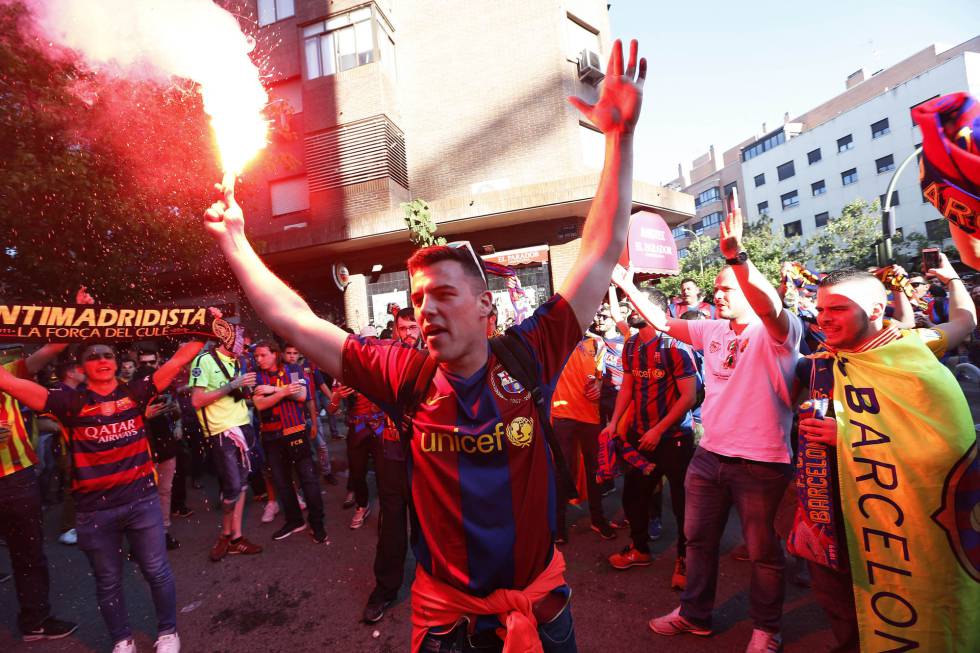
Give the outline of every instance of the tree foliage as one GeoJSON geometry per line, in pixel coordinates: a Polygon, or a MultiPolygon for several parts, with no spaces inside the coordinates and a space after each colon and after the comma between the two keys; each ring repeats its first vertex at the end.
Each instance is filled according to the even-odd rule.
{"type": "MultiPolygon", "coordinates": [[[[79,284],[86,284],[101,303],[164,301],[172,296],[202,293],[200,275],[218,276],[221,287],[233,283],[225,267],[208,263],[217,260],[213,244],[200,227],[200,214],[215,198],[212,183],[220,179],[212,137],[199,94],[191,84],[138,81],[110,77],[87,68],[74,52],[60,50],[35,36],[29,12],[20,2],[0,4],[0,147],[5,155],[0,160],[0,270],[0,293],[4,301],[66,301],[79,284]]],[[[249,195],[247,184],[239,194],[249,195]]]]}
{"type": "Polygon", "coordinates": [[[438,228],[432,214],[431,207],[423,200],[417,199],[400,205],[404,212],[404,218],[409,231],[409,237],[419,248],[435,245],[443,245],[447,243],[444,237],[434,235],[438,228]]]}

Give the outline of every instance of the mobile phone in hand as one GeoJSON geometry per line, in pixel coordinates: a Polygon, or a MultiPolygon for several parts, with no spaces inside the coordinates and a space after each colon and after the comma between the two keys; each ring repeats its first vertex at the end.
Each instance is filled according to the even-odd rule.
{"type": "Polygon", "coordinates": [[[925,248],[921,251],[923,271],[940,267],[941,262],[938,248],[925,248]]]}

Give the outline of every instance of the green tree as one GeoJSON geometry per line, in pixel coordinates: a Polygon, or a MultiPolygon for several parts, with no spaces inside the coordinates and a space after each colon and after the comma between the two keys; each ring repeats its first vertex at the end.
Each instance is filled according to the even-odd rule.
{"type": "Polygon", "coordinates": [[[446,244],[445,238],[435,235],[438,227],[432,215],[431,207],[423,200],[417,199],[400,205],[404,212],[404,218],[409,231],[409,237],[419,248],[435,245],[442,245],[446,244]]]}
{"type": "MultiPolygon", "coordinates": [[[[858,198],[844,207],[840,216],[830,219],[825,227],[806,241],[806,256],[812,267],[821,271],[829,271],[847,267],[863,269],[877,265],[876,244],[881,240],[881,215],[878,199],[870,203],[858,198]]],[[[913,233],[906,236],[897,233],[893,238],[893,252],[897,262],[907,267],[910,261],[927,241],[925,235],[913,233]]]]}

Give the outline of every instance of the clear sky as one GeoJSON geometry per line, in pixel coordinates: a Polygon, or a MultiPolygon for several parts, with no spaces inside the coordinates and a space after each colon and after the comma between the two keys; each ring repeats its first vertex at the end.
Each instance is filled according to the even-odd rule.
{"type": "Polygon", "coordinates": [[[657,183],[675,179],[679,162],[687,173],[691,160],[715,145],[717,154],[760,132],[763,121],[770,130],[781,123],[785,112],[795,117],[845,90],[845,77],[863,66],[868,74],[890,66],[935,42],[953,46],[980,34],[980,0],[825,0],[819,3],[772,2],[761,0],[684,0],[665,2],[650,0],[609,0],[613,36],[621,39],[637,38],[650,67],[644,95],[644,108],[637,134],[636,177],[657,183]]]}

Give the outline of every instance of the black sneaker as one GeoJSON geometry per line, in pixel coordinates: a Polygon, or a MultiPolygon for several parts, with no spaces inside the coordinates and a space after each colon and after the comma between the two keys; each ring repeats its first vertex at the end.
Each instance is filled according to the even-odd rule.
{"type": "Polygon", "coordinates": [[[74,623],[59,620],[53,617],[48,617],[36,628],[23,634],[22,639],[26,642],[45,640],[52,640],[64,638],[70,635],[77,629],[78,625],[74,623]]]}
{"type": "Polygon", "coordinates": [[[169,551],[178,549],[180,545],[179,541],[168,533],[165,533],[165,541],[166,549],[169,551]]]}
{"type": "Polygon", "coordinates": [[[272,536],[274,540],[281,540],[290,536],[291,534],[303,531],[307,527],[305,523],[301,523],[299,524],[287,524],[275,532],[272,536]]]}
{"type": "Polygon", "coordinates": [[[375,623],[381,620],[387,607],[391,605],[392,601],[386,600],[372,600],[367,603],[363,613],[363,621],[366,623],[375,623]]]}
{"type": "Polygon", "coordinates": [[[194,513],[194,511],[184,507],[172,510],[172,517],[183,518],[191,517],[194,513]]]}
{"type": "Polygon", "coordinates": [[[591,530],[597,533],[602,539],[607,540],[615,539],[616,535],[615,531],[607,521],[602,522],[597,524],[592,522],[591,526],[591,530]]]}

